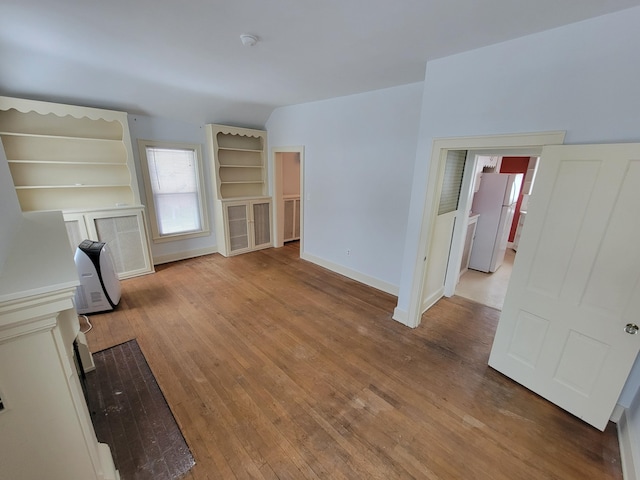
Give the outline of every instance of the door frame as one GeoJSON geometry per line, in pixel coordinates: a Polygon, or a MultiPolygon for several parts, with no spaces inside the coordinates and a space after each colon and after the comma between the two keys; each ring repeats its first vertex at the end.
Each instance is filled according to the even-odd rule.
{"type": "Polygon", "coordinates": [[[273,206],[274,204],[273,215],[274,247],[282,247],[285,243],[282,235],[284,223],[284,202],[282,198],[283,187],[282,182],[282,177],[283,169],[281,153],[298,153],[300,161],[300,241],[300,256],[304,251],[304,223],[303,219],[304,213],[304,146],[286,146],[282,147],[272,147],[271,154],[273,161],[273,206]]]}
{"type": "MultiPolygon", "coordinates": [[[[442,138],[433,139],[427,180],[425,200],[423,205],[418,246],[416,254],[409,296],[409,303],[406,319],[397,308],[393,318],[410,327],[415,328],[420,324],[422,313],[422,297],[424,286],[424,280],[427,273],[427,257],[434,230],[439,198],[436,194],[441,189],[439,172],[443,169],[446,161],[446,154],[448,150],[480,150],[492,153],[497,150],[500,155],[509,155],[513,154],[522,156],[533,155],[546,145],[558,145],[563,144],[566,131],[551,131],[546,132],[515,134],[442,138]]],[[[456,258],[461,259],[464,228],[454,230],[454,236],[449,254],[456,258]]],[[[452,295],[455,290],[454,275],[450,275],[448,270],[448,274],[445,280],[445,294],[452,295]]],[[[463,183],[470,189],[471,181],[463,179],[463,183]]],[[[470,196],[470,190],[464,193],[470,196]]],[[[469,169],[465,169],[467,175],[469,169]]]]}

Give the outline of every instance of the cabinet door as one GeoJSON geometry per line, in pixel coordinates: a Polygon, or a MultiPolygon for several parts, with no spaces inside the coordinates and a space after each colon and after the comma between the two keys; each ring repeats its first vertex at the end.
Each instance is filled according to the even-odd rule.
{"type": "Polygon", "coordinates": [[[85,239],[89,239],[89,235],[85,223],[84,215],[80,213],[64,213],[63,215],[71,250],[74,256],[79,244],[85,239]]]}
{"type": "Polygon", "coordinates": [[[285,242],[295,240],[300,238],[300,202],[299,198],[289,198],[284,200],[284,237],[283,239],[285,242]]]}
{"type": "Polygon", "coordinates": [[[98,241],[108,243],[118,277],[122,279],[153,272],[146,227],[142,210],[137,208],[132,210],[91,212],[85,214],[89,238],[98,241]]]}
{"type": "Polygon", "coordinates": [[[240,203],[226,204],[224,212],[225,212],[227,229],[227,247],[229,254],[241,253],[250,249],[249,234],[249,212],[248,205],[245,201],[244,203],[240,203]]]}
{"type": "Polygon", "coordinates": [[[271,234],[271,202],[268,200],[251,202],[253,234],[252,237],[253,243],[252,248],[257,249],[267,247],[272,245],[271,234]]]}

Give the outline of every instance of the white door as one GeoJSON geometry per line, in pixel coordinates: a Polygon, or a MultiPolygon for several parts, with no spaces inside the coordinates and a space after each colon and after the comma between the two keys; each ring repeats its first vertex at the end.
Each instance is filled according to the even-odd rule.
{"type": "Polygon", "coordinates": [[[457,212],[453,211],[438,215],[435,222],[433,236],[430,245],[428,257],[428,267],[425,276],[424,289],[422,305],[422,311],[426,310],[438,301],[444,294],[444,286],[450,253],[451,243],[457,212]]]}
{"type": "Polygon", "coordinates": [[[437,215],[427,257],[427,267],[425,273],[422,297],[422,312],[427,309],[443,296],[451,247],[451,243],[456,219],[459,214],[458,208],[467,152],[462,150],[449,150],[447,154],[444,169],[440,172],[438,185],[440,185],[439,199],[437,215]]]}
{"type": "Polygon", "coordinates": [[[507,294],[492,348],[489,365],[554,403],[601,430],[605,428],[639,350],[640,336],[632,334],[636,323],[640,323],[640,200],[640,144],[555,146],[544,148],[537,177],[507,294]]]}

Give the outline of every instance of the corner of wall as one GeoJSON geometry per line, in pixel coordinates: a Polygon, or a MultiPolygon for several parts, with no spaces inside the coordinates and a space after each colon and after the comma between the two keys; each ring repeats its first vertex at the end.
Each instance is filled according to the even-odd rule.
{"type": "Polygon", "coordinates": [[[622,470],[624,480],[640,480],[640,472],[636,469],[640,464],[634,457],[634,452],[640,452],[640,446],[637,440],[638,435],[633,428],[633,423],[629,421],[628,417],[629,413],[629,409],[624,409],[617,425],[622,470]]]}

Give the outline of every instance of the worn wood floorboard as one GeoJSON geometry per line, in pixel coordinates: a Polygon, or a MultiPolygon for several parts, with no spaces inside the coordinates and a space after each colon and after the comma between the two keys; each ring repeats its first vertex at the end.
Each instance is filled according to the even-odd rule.
{"type": "Polygon", "coordinates": [[[228,259],[216,254],[159,266],[155,274],[122,281],[123,298],[116,312],[90,316],[94,327],[86,336],[93,352],[136,338],[193,453],[196,465],[185,479],[506,479],[622,479],[616,429],[612,423],[603,434],[489,368],[487,362],[499,312],[459,297],[442,300],[426,313],[419,328],[411,330],[390,319],[396,298],[301,260],[296,243],[277,249],[269,249],[228,259]]]}

